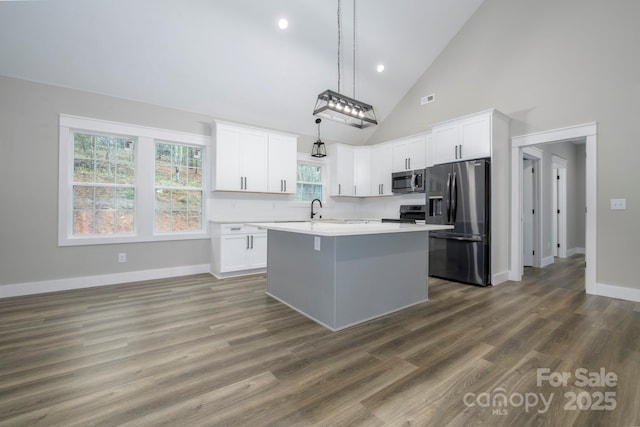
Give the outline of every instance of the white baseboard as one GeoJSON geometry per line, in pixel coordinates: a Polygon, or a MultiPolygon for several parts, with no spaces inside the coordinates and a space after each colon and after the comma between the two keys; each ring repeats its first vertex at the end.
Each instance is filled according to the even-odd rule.
{"type": "Polygon", "coordinates": [[[640,302],[640,289],[630,288],[596,283],[595,288],[593,292],[586,292],[592,295],[604,296],[618,299],[636,302],[640,302]]]}
{"type": "Polygon", "coordinates": [[[541,268],[543,268],[554,263],[554,257],[553,255],[548,257],[542,258],[541,263],[541,268]]]}
{"type": "Polygon", "coordinates": [[[112,274],[80,277],[14,284],[4,285],[0,285],[0,298],[19,296],[68,290],[110,285],[147,280],[151,280],[195,274],[208,273],[210,269],[209,263],[200,265],[184,266],[150,270],[146,270],[112,274]]]}
{"type": "Polygon", "coordinates": [[[506,271],[492,275],[492,284],[493,286],[498,285],[507,281],[510,280],[509,275],[509,271],[506,271]]]}
{"type": "Polygon", "coordinates": [[[574,247],[576,248],[572,248],[567,251],[567,257],[570,257],[577,254],[585,254],[585,248],[581,247],[574,247]]]}

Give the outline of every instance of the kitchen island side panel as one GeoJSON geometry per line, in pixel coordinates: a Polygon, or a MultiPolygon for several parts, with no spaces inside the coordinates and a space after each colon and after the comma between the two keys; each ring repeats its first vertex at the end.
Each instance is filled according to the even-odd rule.
{"type": "Polygon", "coordinates": [[[428,300],[428,231],[412,233],[396,234],[380,234],[340,237],[336,237],[336,330],[428,300]]]}
{"type": "Polygon", "coordinates": [[[335,237],[320,237],[320,251],[314,249],[314,235],[268,230],[267,264],[267,293],[331,329],[335,329],[335,237]]]}

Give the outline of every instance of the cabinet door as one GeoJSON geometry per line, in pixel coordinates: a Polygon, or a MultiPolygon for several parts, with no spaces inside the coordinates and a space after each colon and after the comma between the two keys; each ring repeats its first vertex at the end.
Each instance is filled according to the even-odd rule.
{"type": "Polygon", "coordinates": [[[250,247],[247,252],[246,269],[265,268],[267,264],[267,233],[260,233],[258,234],[253,234],[249,235],[250,243],[250,247]]]}
{"type": "Polygon", "coordinates": [[[354,188],[354,154],[353,147],[342,144],[331,144],[328,148],[328,156],[330,164],[330,175],[331,179],[330,186],[332,196],[353,196],[354,188]]]}
{"type": "Polygon", "coordinates": [[[426,167],[426,140],[424,134],[419,136],[410,138],[407,142],[407,154],[409,166],[409,170],[422,169],[426,167]]]}
{"type": "Polygon", "coordinates": [[[249,244],[249,236],[246,234],[235,234],[231,235],[221,235],[220,260],[220,268],[221,272],[227,272],[247,269],[246,263],[249,244]]]}
{"type": "Polygon", "coordinates": [[[297,142],[296,138],[283,135],[269,134],[268,153],[268,191],[276,193],[289,193],[291,194],[296,192],[297,165],[297,142]]]}
{"type": "Polygon", "coordinates": [[[491,116],[485,116],[466,121],[460,123],[461,147],[460,157],[464,160],[488,157],[491,155],[491,116]]]}
{"type": "Polygon", "coordinates": [[[365,197],[370,195],[371,183],[371,151],[370,147],[358,147],[354,149],[354,195],[356,196],[365,197]]]}
{"type": "Polygon", "coordinates": [[[432,135],[433,150],[433,164],[439,164],[457,161],[457,147],[460,143],[460,135],[458,123],[434,127],[432,135]]]}
{"type": "Polygon", "coordinates": [[[241,131],[236,129],[219,126],[216,129],[215,152],[215,173],[215,180],[213,190],[233,191],[237,191],[241,190],[241,148],[241,131]]]}
{"type": "Polygon", "coordinates": [[[254,192],[267,192],[267,172],[268,150],[268,137],[266,133],[249,131],[245,131],[242,135],[241,153],[242,165],[241,171],[244,178],[244,190],[254,192]]]}
{"type": "Polygon", "coordinates": [[[409,170],[408,154],[407,141],[400,141],[392,143],[392,162],[393,172],[400,172],[404,171],[409,170]]]}
{"type": "Polygon", "coordinates": [[[371,194],[376,195],[392,195],[391,186],[392,162],[392,149],[391,145],[381,145],[379,146],[374,146],[371,152],[371,180],[372,184],[371,189],[371,194]]]}

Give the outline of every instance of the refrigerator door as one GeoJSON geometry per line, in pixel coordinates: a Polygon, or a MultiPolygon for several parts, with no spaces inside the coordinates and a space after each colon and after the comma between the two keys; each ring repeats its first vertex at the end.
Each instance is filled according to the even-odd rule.
{"type": "Polygon", "coordinates": [[[425,173],[426,177],[426,200],[425,202],[427,210],[425,218],[427,224],[451,224],[452,215],[450,195],[452,176],[452,168],[451,164],[444,164],[440,165],[436,165],[427,169],[425,173]]]}
{"type": "Polygon", "coordinates": [[[429,272],[431,276],[466,283],[484,286],[489,285],[489,264],[488,243],[486,239],[479,236],[471,237],[447,237],[441,234],[432,235],[429,240],[429,272]]]}
{"type": "Polygon", "coordinates": [[[489,171],[489,163],[487,159],[476,160],[456,163],[452,164],[451,207],[451,222],[454,226],[453,233],[468,235],[488,236],[488,224],[490,200],[489,171]]]}

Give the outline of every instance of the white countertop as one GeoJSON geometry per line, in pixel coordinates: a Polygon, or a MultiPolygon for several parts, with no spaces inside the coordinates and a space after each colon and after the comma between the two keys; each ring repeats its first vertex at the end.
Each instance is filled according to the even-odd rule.
{"type": "Polygon", "coordinates": [[[423,232],[428,231],[452,229],[452,226],[424,224],[383,223],[379,222],[356,223],[342,222],[319,221],[307,222],[278,222],[246,223],[249,225],[269,230],[273,230],[332,237],[333,236],[345,236],[375,234],[401,233],[410,232],[423,232]]]}

